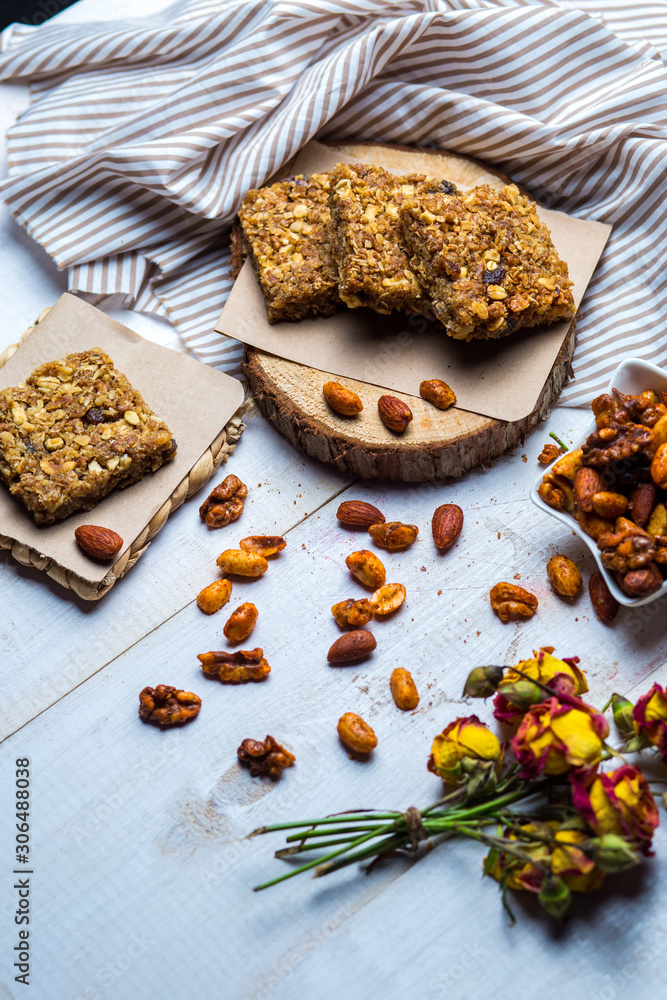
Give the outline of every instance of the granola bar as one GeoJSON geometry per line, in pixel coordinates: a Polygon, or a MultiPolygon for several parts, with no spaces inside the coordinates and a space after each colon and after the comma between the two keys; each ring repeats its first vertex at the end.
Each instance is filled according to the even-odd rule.
{"type": "Polygon", "coordinates": [[[410,264],[429,293],[436,316],[454,339],[465,340],[498,338],[519,329],[573,317],[575,309],[567,265],[559,258],[546,225],[539,219],[535,204],[514,185],[508,185],[499,190],[481,184],[466,195],[425,194],[414,198],[401,209],[401,231],[411,255],[410,264]]]}
{"type": "Polygon", "coordinates": [[[310,176],[298,175],[261,189],[248,192],[238,213],[243,230],[245,249],[249,254],[265,297],[269,323],[275,323],[282,320],[299,320],[310,314],[332,314],[338,306],[337,273],[328,242],[329,212],[328,202],[329,174],[319,173],[310,176]]]}
{"type": "Polygon", "coordinates": [[[141,396],[100,348],[93,349],[40,365],[22,384],[0,391],[0,477],[9,487],[10,493],[22,502],[39,525],[46,525],[61,520],[77,511],[90,509],[115,488],[129,485],[141,479],[147,472],[156,470],[176,453],[176,444],[168,427],[154,414],[141,396]]]}
{"type": "Polygon", "coordinates": [[[339,293],[342,300],[351,308],[367,306],[382,314],[389,314],[393,309],[430,314],[430,305],[403,246],[399,226],[399,207],[406,198],[439,190],[454,193],[455,187],[447,181],[438,181],[416,174],[397,176],[376,165],[366,164],[349,165],[341,163],[335,166],[331,174],[330,204],[332,221],[332,249],[338,268],[339,293]]]}

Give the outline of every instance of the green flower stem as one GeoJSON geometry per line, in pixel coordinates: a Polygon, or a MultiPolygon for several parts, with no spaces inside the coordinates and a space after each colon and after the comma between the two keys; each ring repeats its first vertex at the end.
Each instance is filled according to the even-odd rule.
{"type": "Polygon", "coordinates": [[[341,838],[335,838],[328,841],[315,843],[310,842],[306,844],[297,844],[275,851],[274,856],[277,858],[289,857],[298,854],[321,849],[333,846],[338,846],[342,844],[347,844],[349,845],[351,838],[343,837],[341,838]]]}
{"type": "Polygon", "coordinates": [[[320,865],[315,872],[314,877],[321,877],[334,871],[354,863],[366,860],[372,857],[378,857],[386,853],[390,850],[404,846],[406,837],[401,834],[397,834],[388,837],[379,844],[367,847],[339,860],[320,865]]]}
{"type": "Polygon", "coordinates": [[[549,436],[553,438],[565,452],[569,452],[569,447],[559,438],[557,436],[553,431],[549,432],[549,436]]]}
{"type": "Polygon", "coordinates": [[[535,865],[539,867],[541,863],[530,855],[522,851],[515,846],[514,842],[509,842],[504,839],[485,834],[480,830],[475,830],[464,827],[461,828],[455,827],[456,831],[487,846],[496,848],[503,853],[510,854],[518,859],[535,865]]]}
{"type": "Polygon", "coordinates": [[[298,841],[307,838],[329,836],[340,834],[343,828],[347,833],[368,832],[377,829],[377,824],[371,825],[352,825],[344,828],[336,827],[329,827],[319,828],[301,833],[296,833],[292,834],[286,838],[286,842],[298,841]]]}
{"type": "Polygon", "coordinates": [[[403,814],[399,812],[367,813],[360,811],[357,813],[333,815],[311,820],[289,822],[264,826],[257,828],[247,835],[246,839],[272,832],[277,832],[290,829],[315,826],[327,823],[373,822],[379,820],[399,819],[403,814]]]}
{"type": "Polygon", "coordinates": [[[285,880],[341,855],[345,853],[350,849],[357,846],[382,833],[390,832],[394,823],[378,828],[377,832],[371,832],[371,833],[351,841],[348,845],[330,853],[323,858],[314,860],[270,881],[255,887],[253,891],[259,891],[285,880]]]}

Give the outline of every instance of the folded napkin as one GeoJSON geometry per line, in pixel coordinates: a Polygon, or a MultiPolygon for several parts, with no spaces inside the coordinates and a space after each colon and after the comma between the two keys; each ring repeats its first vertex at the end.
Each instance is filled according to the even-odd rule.
{"type": "Polygon", "coordinates": [[[229,289],[228,229],[246,189],[259,186],[311,138],[372,140],[448,149],[479,158],[505,172],[548,207],[614,224],[612,236],[583,302],[575,364],[576,380],[564,391],[561,401],[582,406],[604,387],[621,354],[635,354],[662,364],[667,357],[666,292],[667,200],[664,196],[664,165],[667,158],[667,70],[659,54],[667,49],[667,6],[661,1],[620,4],[611,0],[584,0],[583,5],[515,0],[303,0],[181,0],[154,17],[124,22],[9,27],[2,35],[0,80],[30,79],[33,103],[8,133],[9,173],[0,190],[18,221],[68,273],[70,290],[103,294],[123,293],[127,306],[168,318],[176,325],[186,346],[207,362],[228,369],[238,364],[238,346],[212,331],[229,289]]]}

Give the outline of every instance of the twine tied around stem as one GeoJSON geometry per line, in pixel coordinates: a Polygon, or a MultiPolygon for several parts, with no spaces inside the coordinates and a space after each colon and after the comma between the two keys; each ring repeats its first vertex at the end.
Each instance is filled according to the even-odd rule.
{"type": "Polygon", "coordinates": [[[409,807],[403,815],[407,828],[407,832],[411,842],[412,849],[416,850],[420,842],[428,839],[428,835],[423,825],[422,816],[419,810],[415,807],[409,807]]]}

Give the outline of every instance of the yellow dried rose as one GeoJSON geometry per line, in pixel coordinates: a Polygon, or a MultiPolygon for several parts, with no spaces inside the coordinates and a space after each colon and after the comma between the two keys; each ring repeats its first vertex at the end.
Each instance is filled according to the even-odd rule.
{"type": "Polygon", "coordinates": [[[470,774],[482,763],[490,763],[495,771],[499,771],[502,764],[503,752],[500,740],[474,715],[469,717],[458,718],[433,740],[431,756],[428,762],[428,769],[452,784],[459,784],[465,782],[470,774]]]}
{"type": "Polygon", "coordinates": [[[525,777],[536,777],[541,774],[550,775],[562,774],[574,768],[591,768],[599,764],[609,727],[603,716],[591,707],[578,700],[573,704],[562,704],[555,696],[540,704],[533,706],[525,715],[511,743],[512,749],[525,777]]]}

